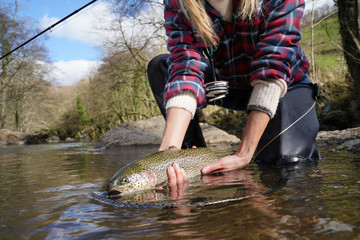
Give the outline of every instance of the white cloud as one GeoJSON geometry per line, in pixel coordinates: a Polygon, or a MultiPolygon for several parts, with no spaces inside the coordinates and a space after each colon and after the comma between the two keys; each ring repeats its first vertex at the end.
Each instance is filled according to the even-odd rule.
{"type": "MultiPolygon", "coordinates": [[[[50,33],[50,37],[60,38],[64,38],[72,41],[76,41],[88,44],[96,47],[100,46],[107,40],[114,40],[115,42],[122,37],[118,29],[120,23],[116,21],[116,17],[112,12],[112,6],[110,2],[101,2],[92,7],[85,9],[64,22],[56,26],[50,33]]],[[[152,34],[154,30],[151,24],[144,24],[144,22],[159,21],[163,19],[163,8],[156,4],[155,6],[151,5],[139,15],[136,19],[132,18],[125,19],[121,24],[125,32],[125,37],[130,38],[135,36],[138,39],[143,39],[152,34]],[[139,25],[139,18],[143,23],[139,25]]],[[[49,16],[45,14],[40,21],[40,27],[44,29],[50,26],[61,19],[60,18],[49,16]]]]}
{"type": "MultiPolygon", "coordinates": [[[[50,33],[50,37],[59,38],[64,38],[71,41],[75,41],[87,44],[96,47],[101,47],[105,40],[112,40],[116,43],[121,36],[116,26],[116,22],[115,17],[111,11],[111,5],[107,2],[101,2],[92,7],[85,9],[71,18],[55,27],[50,33]]],[[[50,75],[54,84],[64,86],[73,85],[82,79],[85,78],[100,65],[101,61],[79,60],[73,60],[69,61],[60,61],[54,62],[52,66],[53,70],[50,75]]],[[[132,44],[137,45],[141,45],[146,38],[146,36],[150,36],[154,31],[149,24],[144,26],[140,24],[135,24],[136,19],[130,18],[121,23],[125,32],[125,38],[132,39],[132,44]]],[[[142,13],[139,17],[142,21],[163,19],[163,9],[155,6],[152,6],[142,13]]],[[[61,19],[53,16],[44,15],[40,22],[40,26],[43,30],[61,19]]]]}
{"type": "Polygon", "coordinates": [[[51,75],[53,79],[55,85],[66,86],[74,85],[75,84],[82,79],[88,77],[92,71],[94,71],[98,68],[101,63],[102,62],[97,61],[81,60],[74,60],[70,61],[59,61],[52,64],[53,66],[53,71],[51,75]]]}
{"type": "MultiPolygon", "coordinates": [[[[102,39],[106,33],[103,29],[107,28],[104,26],[111,24],[113,17],[111,12],[109,3],[103,2],[97,4],[81,11],[64,22],[56,26],[50,33],[51,36],[58,38],[65,38],[70,40],[82,42],[94,46],[98,46],[102,44],[102,39]]],[[[40,21],[40,27],[44,29],[50,26],[61,19],[60,18],[49,16],[46,13],[40,21]]]]}

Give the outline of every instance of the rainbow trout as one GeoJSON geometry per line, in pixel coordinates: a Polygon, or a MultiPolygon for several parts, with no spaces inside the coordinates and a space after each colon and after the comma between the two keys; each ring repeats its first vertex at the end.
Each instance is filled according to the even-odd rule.
{"type": "Polygon", "coordinates": [[[193,148],[191,149],[175,150],[173,149],[157,152],[130,163],[119,170],[109,181],[106,187],[107,194],[114,196],[119,196],[143,190],[152,189],[162,186],[167,183],[168,178],[166,169],[174,163],[177,163],[180,167],[184,169],[188,178],[191,178],[201,174],[201,168],[208,164],[216,162],[218,158],[214,152],[207,148],[193,148]]]}

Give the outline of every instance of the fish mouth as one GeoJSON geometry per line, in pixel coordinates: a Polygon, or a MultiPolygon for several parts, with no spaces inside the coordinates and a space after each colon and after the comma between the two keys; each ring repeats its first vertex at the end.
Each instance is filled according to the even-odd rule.
{"type": "Polygon", "coordinates": [[[117,190],[113,189],[113,190],[108,191],[108,197],[113,198],[120,197],[125,194],[123,194],[123,193],[117,190]]]}
{"type": "Polygon", "coordinates": [[[108,195],[108,197],[113,198],[118,198],[123,196],[127,194],[131,194],[133,191],[133,190],[127,187],[124,187],[124,186],[120,188],[116,188],[110,189],[111,190],[107,191],[108,195]]]}

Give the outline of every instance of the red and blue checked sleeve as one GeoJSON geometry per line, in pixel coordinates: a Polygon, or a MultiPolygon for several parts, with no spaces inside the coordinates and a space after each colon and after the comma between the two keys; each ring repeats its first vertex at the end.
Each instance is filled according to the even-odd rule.
{"type": "Polygon", "coordinates": [[[252,63],[252,68],[251,81],[258,79],[266,80],[267,79],[284,79],[288,86],[294,81],[298,81],[301,79],[296,79],[297,75],[300,77],[304,75],[298,71],[307,72],[308,63],[305,57],[300,50],[299,43],[301,37],[300,26],[300,22],[303,12],[305,4],[304,0],[273,0],[268,2],[268,5],[265,10],[263,22],[259,26],[259,40],[256,45],[257,51],[254,56],[252,63]],[[295,71],[297,74],[293,75],[295,71]]]}
{"type": "Polygon", "coordinates": [[[206,101],[205,92],[203,87],[204,81],[204,71],[207,66],[200,48],[202,43],[198,35],[193,28],[191,29],[190,25],[180,9],[181,9],[177,0],[165,0],[165,11],[164,13],[165,21],[164,25],[168,39],[167,46],[170,53],[169,80],[165,87],[164,94],[165,103],[170,98],[182,92],[187,90],[193,93],[196,96],[198,108],[202,108],[206,106],[206,101]]]}

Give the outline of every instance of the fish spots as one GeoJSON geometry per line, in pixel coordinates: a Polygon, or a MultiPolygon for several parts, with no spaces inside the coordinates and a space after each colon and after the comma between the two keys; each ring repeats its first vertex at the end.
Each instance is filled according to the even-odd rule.
{"type": "Polygon", "coordinates": [[[201,168],[207,164],[216,162],[218,158],[214,152],[206,148],[196,148],[194,149],[172,150],[161,151],[151,154],[143,158],[130,163],[119,170],[110,180],[107,186],[107,191],[123,188],[125,192],[130,192],[148,189],[153,189],[160,185],[168,180],[168,178],[166,170],[169,165],[174,162],[178,163],[186,172],[189,177],[195,176],[201,174],[201,168]]]}
{"type": "Polygon", "coordinates": [[[152,188],[154,187],[156,183],[156,179],[154,173],[150,171],[146,170],[141,171],[137,172],[122,177],[118,184],[119,184],[119,187],[125,187],[134,191],[135,191],[152,188]]]}

